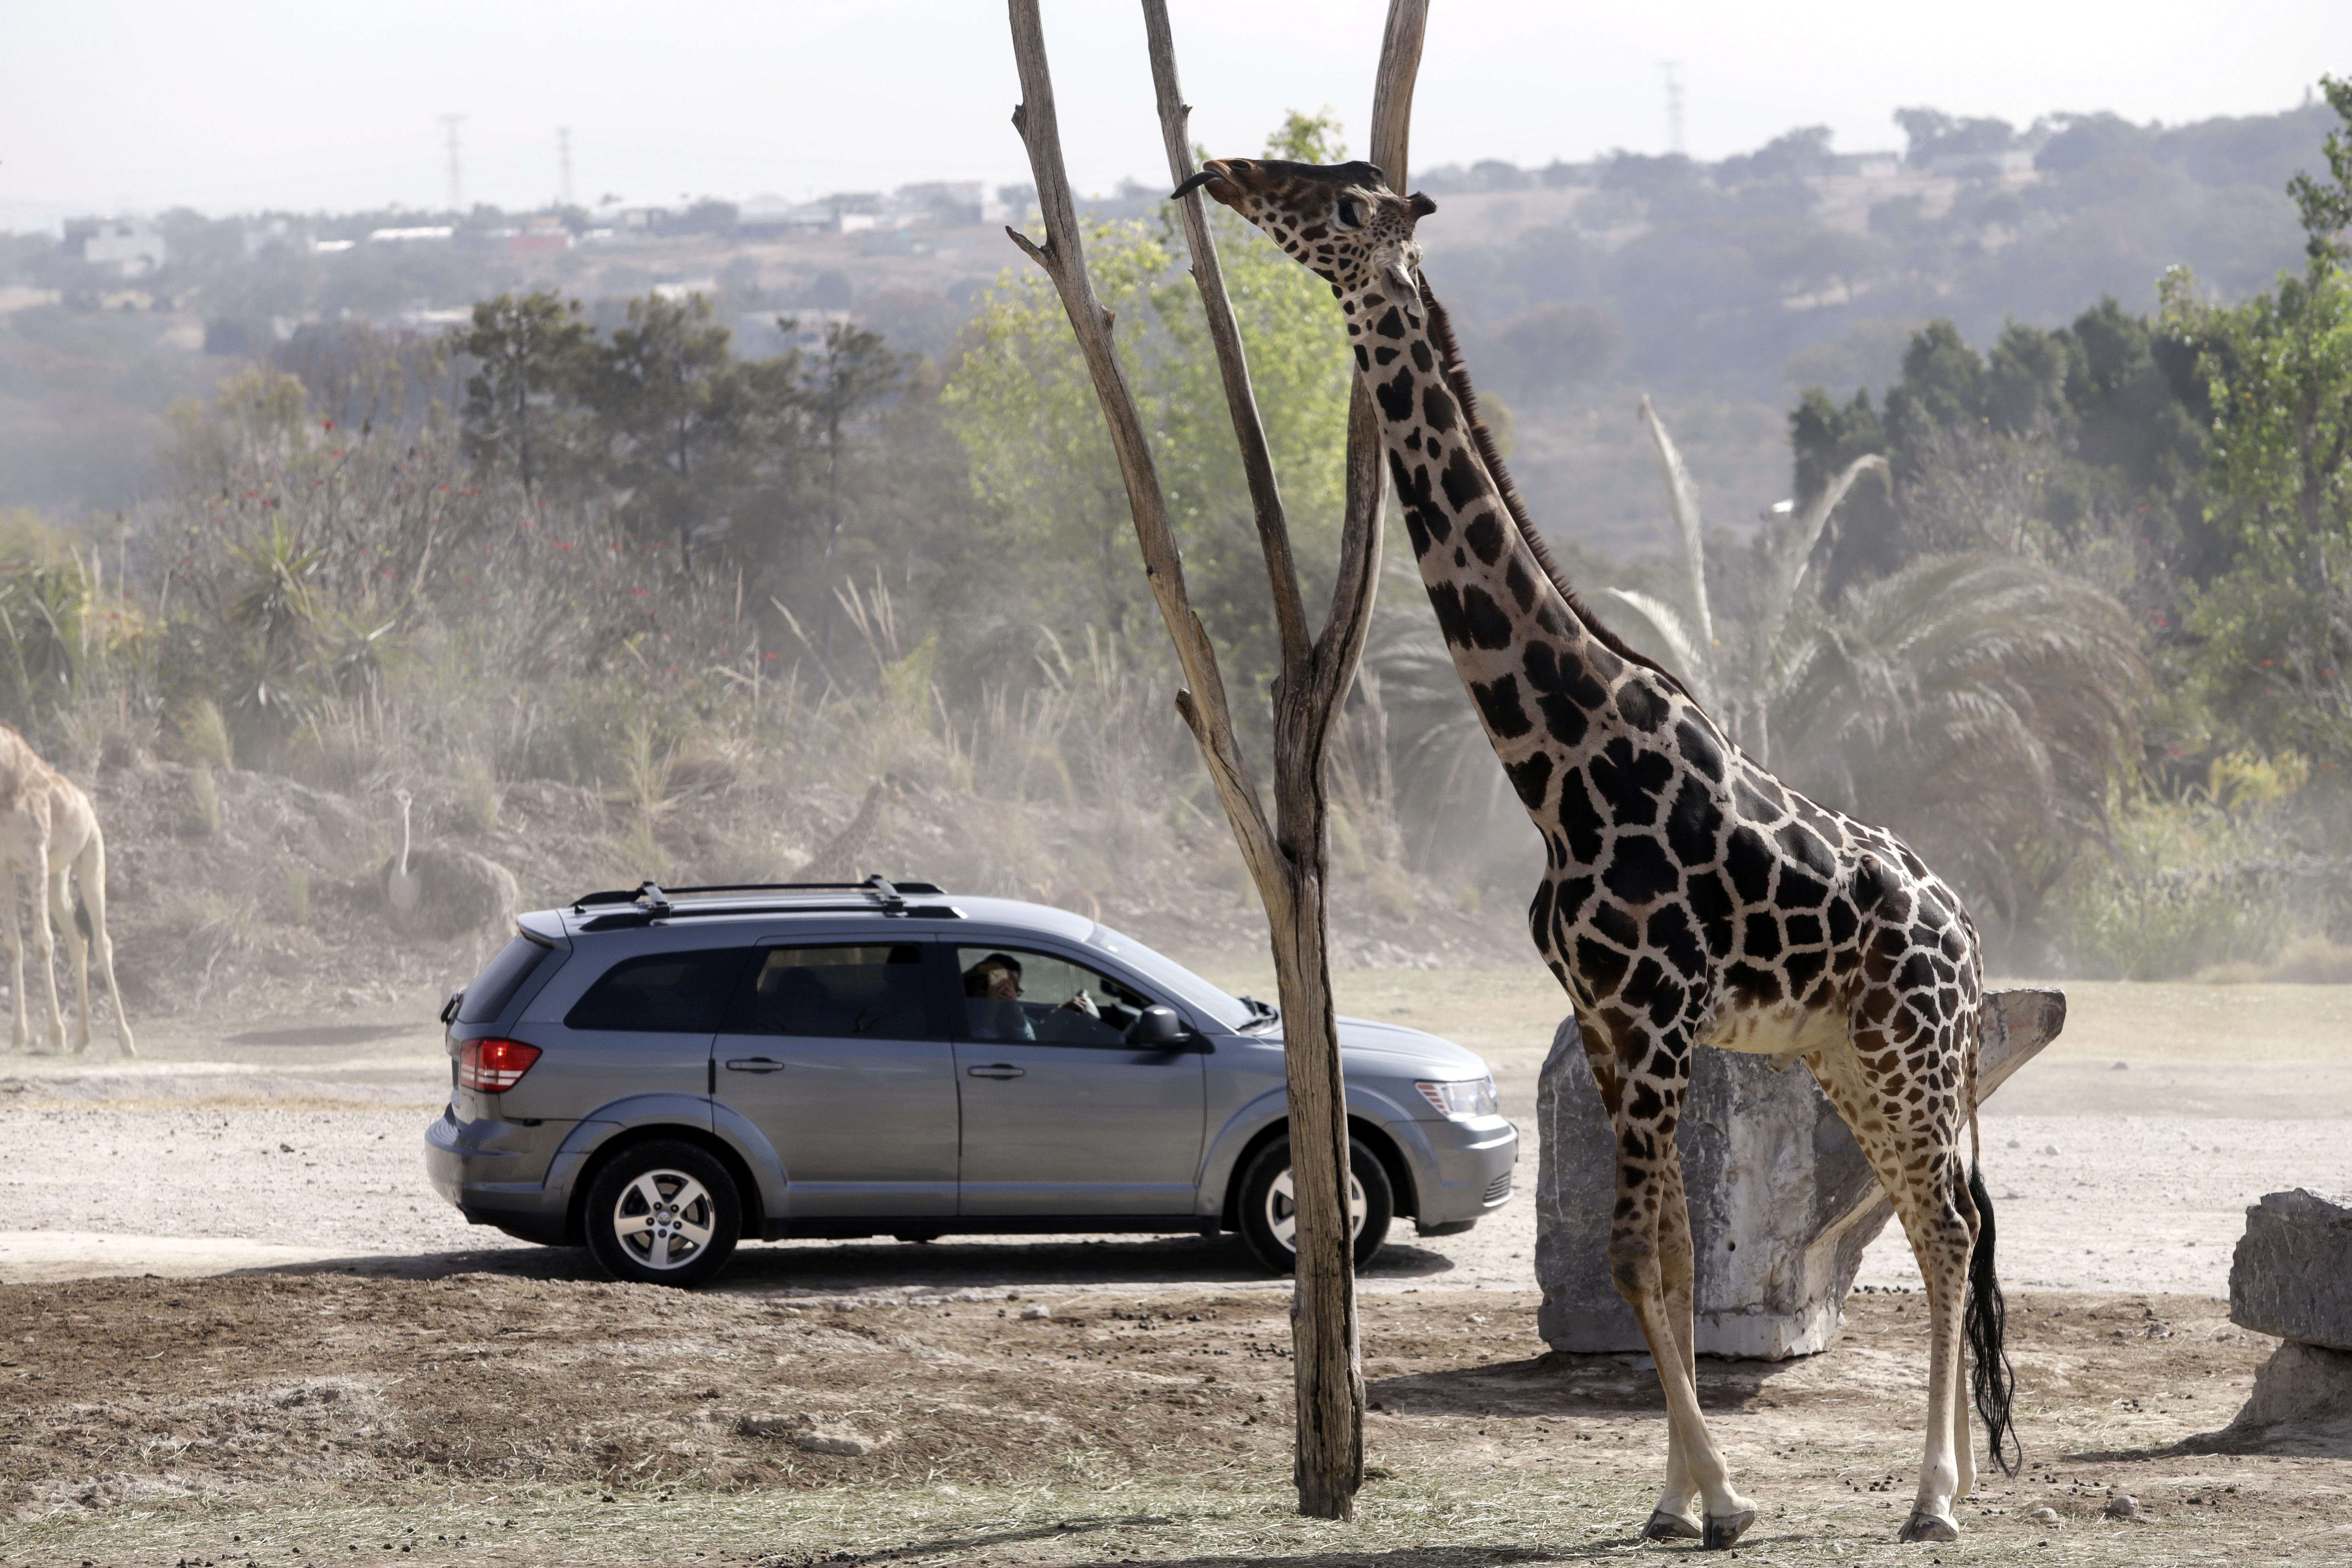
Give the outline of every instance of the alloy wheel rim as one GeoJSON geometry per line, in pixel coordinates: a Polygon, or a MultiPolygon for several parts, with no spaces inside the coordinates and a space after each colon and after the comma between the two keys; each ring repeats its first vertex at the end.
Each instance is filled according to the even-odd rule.
{"type": "Polygon", "coordinates": [[[664,1272],[685,1267],[703,1254],[715,1235],[716,1209],[710,1192],[696,1178],[678,1171],[663,1169],[646,1172],[626,1185],[616,1201],[613,1217],[614,1235],[634,1262],[647,1268],[664,1272]]]}
{"type": "MultiPolygon", "coordinates": [[[[1270,1185],[1265,1201],[1265,1221],[1277,1244],[1295,1255],[1297,1215],[1293,1169],[1286,1167],[1270,1185]]],[[[1368,1204],[1361,1181],[1349,1172],[1348,1200],[1350,1241],[1360,1236],[1367,1218],[1368,1204]]]]}

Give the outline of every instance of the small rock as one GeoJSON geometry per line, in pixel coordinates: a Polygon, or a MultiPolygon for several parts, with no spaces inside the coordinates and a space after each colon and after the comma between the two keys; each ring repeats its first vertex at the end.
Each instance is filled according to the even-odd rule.
{"type": "Polygon", "coordinates": [[[863,1458],[877,1451],[890,1441],[890,1435],[866,1435],[844,1426],[819,1422],[805,1413],[782,1415],[746,1415],[737,1419],[737,1431],[747,1436],[782,1437],[804,1451],[863,1458]]]}
{"type": "Polygon", "coordinates": [[[2016,1139],[2012,1139],[2008,1142],[2007,1147],[2011,1149],[2018,1149],[2021,1147],[2021,1142],[2016,1139]]]}
{"type": "Polygon", "coordinates": [[[2062,1518],[2055,1510],[2046,1506],[2042,1506],[2030,1510],[2026,1516],[2031,1521],[2043,1524],[2053,1524],[2063,1522],[2062,1518]]]}
{"type": "Polygon", "coordinates": [[[2103,1517],[2113,1520],[2134,1520],[2143,1517],[2142,1510],[2136,1498],[2125,1493],[2112,1499],[2103,1510],[2103,1517]]]}
{"type": "Polygon", "coordinates": [[[2042,1147],[2040,1152],[2047,1156],[2057,1156],[2060,1152],[2057,1146],[2053,1143],[2042,1147]]]}
{"type": "Polygon", "coordinates": [[[2113,1064],[2111,1070],[2120,1071],[2128,1069],[2128,1062],[2118,1060],[2113,1064]]]}
{"type": "Polygon", "coordinates": [[[1050,1318],[1052,1314],[1049,1307],[1043,1302],[1032,1302],[1024,1308],[1019,1315],[1024,1320],[1038,1320],[1050,1318]]]}

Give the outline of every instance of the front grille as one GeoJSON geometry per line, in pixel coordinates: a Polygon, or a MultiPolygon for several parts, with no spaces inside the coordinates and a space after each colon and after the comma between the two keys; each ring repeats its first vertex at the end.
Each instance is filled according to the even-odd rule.
{"type": "Polygon", "coordinates": [[[1513,1180],[1511,1173],[1507,1172],[1494,1179],[1486,1190],[1483,1202],[1486,1205],[1491,1206],[1507,1200],[1513,1194],[1513,1180]]]}

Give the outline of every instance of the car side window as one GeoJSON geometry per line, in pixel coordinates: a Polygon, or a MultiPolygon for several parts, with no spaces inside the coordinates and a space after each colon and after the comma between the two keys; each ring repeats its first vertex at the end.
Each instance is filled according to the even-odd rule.
{"type": "Polygon", "coordinates": [[[745,948],[726,948],[645,955],[623,960],[604,973],[564,1016],[565,1026],[574,1030],[714,1034],[751,950],[745,948]]]}
{"type": "Polygon", "coordinates": [[[911,1040],[931,1038],[924,999],[922,945],[904,943],[892,945],[766,948],[751,984],[743,988],[727,1016],[723,1034],[911,1040]]]}
{"type": "Polygon", "coordinates": [[[1114,1046],[1123,1043],[1152,1000],[1122,982],[1058,956],[1030,950],[966,947],[956,949],[965,1010],[966,1036],[975,1040],[1024,1041],[1085,1046],[1114,1046]]]}

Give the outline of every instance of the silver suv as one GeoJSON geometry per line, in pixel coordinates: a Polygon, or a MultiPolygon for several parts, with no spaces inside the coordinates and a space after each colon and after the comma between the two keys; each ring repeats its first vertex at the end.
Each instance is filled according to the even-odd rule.
{"type": "MultiPolygon", "coordinates": [[[[879,879],[851,885],[662,889],[651,884],[520,917],[516,938],[444,1010],[453,1093],[425,1138],[431,1181],[470,1220],[537,1243],[583,1245],[614,1279],[690,1287],[723,1268],[740,1239],[1068,1233],[1240,1233],[1268,1268],[1286,1273],[1295,1262],[1282,1033],[1275,1008],[1227,994],[1129,937],[1069,911],[879,879]]],[[[1511,1197],[1517,1138],[1480,1057],[1430,1034],[1346,1017],[1339,1021],[1353,1156],[1350,1204],[1357,1263],[1370,1262],[1396,1215],[1412,1215],[1422,1237],[1457,1234],[1511,1197]]]]}

